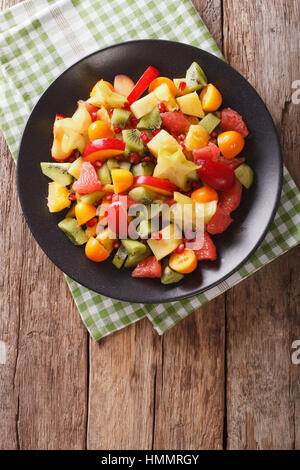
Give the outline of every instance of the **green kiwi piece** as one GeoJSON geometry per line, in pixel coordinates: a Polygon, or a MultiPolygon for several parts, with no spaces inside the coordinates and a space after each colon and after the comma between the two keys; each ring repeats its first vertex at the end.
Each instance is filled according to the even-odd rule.
{"type": "Polygon", "coordinates": [[[112,115],[111,120],[111,122],[112,126],[122,128],[124,128],[128,120],[131,113],[129,111],[117,108],[115,108],[112,115]]]}
{"type": "Polygon", "coordinates": [[[137,125],[138,130],[139,129],[151,129],[149,130],[159,129],[161,126],[162,122],[160,114],[158,107],[155,107],[154,109],[141,118],[141,119],[137,125]]]}
{"type": "Polygon", "coordinates": [[[144,152],[144,144],[141,138],[140,137],[140,132],[136,129],[126,129],[122,131],[122,133],[123,139],[126,145],[126,149],[125,151],[135,152],[139,154],[143,154],[144,152]]]}
{"type": "Polygon", "coordinates": [[[67,236],[72,242],[73,244],[78,245],[82,245],[87,242],[87,236],[85,232],[78,224],[75,218],[72,218],[68,217],[59,222],[58,226],[67,236]]]}

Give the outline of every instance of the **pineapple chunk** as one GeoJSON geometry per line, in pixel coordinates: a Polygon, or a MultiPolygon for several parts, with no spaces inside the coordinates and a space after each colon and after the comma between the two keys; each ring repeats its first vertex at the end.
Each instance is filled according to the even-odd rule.
{"type": "Polygon", "coordinates": [[[61,141],[61,145],[62,151],[66,153],[67,154],[71,153],[72,151],[73,150],[77,149],[82,153],[87,143],[87,138],[83,137],[80,133],[71,129],[66,129],[63,136],[61,141]]]}
{"type": "Polygon", "coordinates": [[[86,101],[95,106],[99,107],[103,106],[106,108],[122,108],[127,101],[127,98],[113,91],[105,84],[103,80],[100,80],[95,86],[93,90],[93,95],[86,101]]]}
{"type": "Polygon", "coordinates": [[[103,106],[101,106],[99,110],[97,112],[97,119],[105,122],[111,125],[110,117],[108,112],[106,108],[103,106]]]}
{"type": "Polygon", "coordinates": [[[201,102],[199,97],[197,93],[193,92],[180,97],[176,99],[181,111],[185,114],[202,118],[206,115],[205,114],[202,108],[201,102]]]}
{"type": "Polygon", "coordinates": [[[78,106],[76,111],[75,112],[72,117],[72,121],[73,121],[75,126],[75,130],[81,134],[82,136],[86,138],[88,134],[88,129],[91,123],[92,123],[92,119],[90,114],[87,110],[84,104],[80,102],[78,102],[78,106]]]}
{"type": "Polygon", "coordinates": [[[50,212],[58,212],[66,208],[70,207],[71,203],[71,202],[68,197],[70,192],[69,191],[66,187],[59,184],[55,182],[51,182],[50,184],[49,182],[48,199],[48,207],[50,212]]]}
{"type": "Polygon", "coordinates": [[[162,238],[159,240],[153,239],[149,239],[147,242],[149,246],[157,260],[160,260],[174,251],[181,242],[182,242],[181,233],[177,226],[170,224],[170,225],[161,230],[162,238]]]}
{"type": "Polygon", "coordinates": [[[178,109],[178,106],[174,97],[170,90],[170,89],[166,83],[163,83],[154,90],[154,93],[157,98],[159,102],[163,102],[167,108],[168,111],[174,111],[178,109]]]}
{"type": "Polygon", "coordinates": [[[102,232],[98,234],[96,238],[104,247],[110,254],[113,249],[113,245],[116,240],[114,235],[110,229],[109,228],[105,228],[102,232]]]}
{"type": "Polygon", "coordinates": [[[130,108],[136,119],[139,119],[150,112],[157,106],[158,102],[156,95],[155,95],[154,92],[150,93],[144,97],[136,101],[132,104],[130,108]]]}
{"type": "Polygon", "coordinates": [[[210,138],[210,134],[199,124],[197,125],[191,125],[186,136],[185,143],[187,149],[190,150],[199,149],[204,147],[207,146],[210,138]]]}
{"type": "Polygon", "coordinates": [[[152,138],[147,145],[151,153],[157,158],[158,156],[159,150],[164,150],[170,153],[173,153],[182,148],[175,138],[170,135],[167,131],[163,130],[162,130],[152,138]]]}
{"type": "Polygon", "coordinates": [[[68,170],[68,173],[74,177],[74,178],[78,179],[80,175],[80,172],[83,161],[83,159],[84,158],[80,157],[73,162],[68,170]]]}

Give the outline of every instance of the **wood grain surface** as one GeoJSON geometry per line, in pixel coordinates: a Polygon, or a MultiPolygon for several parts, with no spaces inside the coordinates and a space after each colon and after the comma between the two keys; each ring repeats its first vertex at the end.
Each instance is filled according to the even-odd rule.
{"type": "MultiPolygon", "coordinates": [[[[158,337],[148,320],[141,321],[96,343],[89,339],[61,272],[47,259],[32,237],[22,215],[17,196],[14,165],[3,137],[0,142],[0,190],[1,246],[0,341],[4,341],[7,347],[5,364],[0,364],[0,449],[300,449],[300,367],[291,363],[292,341],[300,339],[299,292],[299,247],[278,259],[226,293],[191,315],[163,336],[158,337]]],[[[253,84],[267,104],[279,131],[286,164],[299,186],[300,106],[291,102],[292,82],[300,78],[299,0],[194,0],[195,5],[229,62],[253,84]]],[[[1,9],[17,4],[19,0],[0,0],[1,9]]]]}

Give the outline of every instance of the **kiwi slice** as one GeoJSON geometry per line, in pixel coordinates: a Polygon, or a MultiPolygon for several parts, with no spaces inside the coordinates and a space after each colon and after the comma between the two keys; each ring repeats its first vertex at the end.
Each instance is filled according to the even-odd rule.
{"type": "Polygon", "coordinates": [[[206,86],[208,82],[206,76],[204,72],[197,62],[193,62],[186,72],[186,82],[187,86],[191,88],[198,85],[206,86]]]}
{"type": "Polygon", "coordinates": [[[133,200],[137,202],[145,205],[149,205],[156,199],[157,195],[156,193],[143,187],[137,187],[132,189],[129,193],[129,195],[133,200]]]}
{"type": "Polygon", "coordinates": [[[112,126],[122,128],[124,128],[128,120],[131,113],[129,111],[122,109],[115,108],[111,117],[111,122],[112,126]]]}
{"type": "Polygon", "coordinates": [[[104,192],[99,190],[100,191],[95,191],[91,193],[83,195],[80,196],[80,200],[85,203],[88,204],[93,205],[97,203],[104,195],[104,192]]]}
{"type": "Polygon", "coordinates": [[[40,164],[43,174],[62,186],[66,186],[71,184],[73,180],[72,176],[68,173],[68,169],[70,168],[71,164],[69,163],[61,163],[45,162],[41,162],[40,164]]]}
{"type": "Polygon", "coordinates": [[[126,249],[125,249],[123,245],[121,245],[115,255],[112,261],[113,264],[119,269],[122,267],[128,255],[128,253],[126,249]]]}
{"type": "Polygon", "coordinates": [[[168,264],[167,264],[164,269],[161,278],[161,282],[165,285],[176,283],[183,279],[184,277],[184,275],[180,273],[174,271],[170,268],[168,264]]]}
{"type": "Polygon", "coordinates": [[[141,154],[145,153],[144,152],[144,144],[141,138],[140,137],[140,132],[136,129],[127,129],[122,131],[122,133],[123,139],[126,144],[126,150],[131,152],[135,152],[141,154]]]}
{"type": "Polygon", "coordinates": [[[105,162],[101,167],[97,169],[97,171],[98,177],[102,185],[111,184],[112,182],[112,180],[109,168],[107,162],[105,162]]]}
{"type": "Polygon", "coordinates": [[[144,244],[135,240],[127,239],[122,239],[121,242],[124,247],[128,253],[129,254],[140,254],[145,252],[147,248],[144,244]]]}
{"type": "Polygon", "coordinates": [[[133,166],[132,171],[134,177],[139,176],[152,176],[155,166],[156,165],[152,162],[142,162],[138,164],[133,166]]]}
{"type": "Polygon", "coordinates": [[[211,134],[214,130],[220,123],[221,121],[218,117],[211,113],[208,113],[199,123],[202,127],[206,129],[209,134],[211,134]]]}
{"type": "Polygon", "coordinates": [[[72,218],[68,217],[59,222],[58,226],[67,236],[72,242],[73,244],[78,245],[82,245],[87,242],[87,236],[85,232],[78,224],[75,218],[72,218]]]}
{"type": "Polygon", "coordinates": [[[235,173],[236,177],[240,182],[246,189],[249,189],[253,183],[254,175],[252,168],[248,165],[247,164],[243,164],[236,168],[235,173]]]}
{"type": "Polygon", "coordinates": [[[144,245],[146,249],[144,253],[139,253],[129,254],[129,255],[126,260],[124,266],[126,268],[134,267],[140,262],[150,256],[151,256],[151,252],[149,248],[145,245],[144,245]]]}
{"type": "Polygon", "coordinates": [[[160,114],[158,107],[155,107],[154,109],[142,117],[137,126],[138,129],[151,129],[149,130],[159,129],[161,126],[162,122],[160,114]]]}

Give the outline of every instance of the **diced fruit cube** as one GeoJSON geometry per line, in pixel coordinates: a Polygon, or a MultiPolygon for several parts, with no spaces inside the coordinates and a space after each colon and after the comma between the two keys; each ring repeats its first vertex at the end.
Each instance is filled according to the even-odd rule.
{"type": "Polygon", "coordinates": [[[68,170],[68,173],[74,177],[74,178],[79,179],[80,174],[80,170],[83,162],[83,158],[81,157],[79,157],[71,164],[68,170]]]}
{"type": "Polygon", "coordinates": [[[179,106],[181,111],[185,114],[202,118],[205,116],[204,111],[203,111],[200,99],[197,93],[195,92],[194,92],[177,98],[177,102],[179,106]]]}
{"type": "Polygon", "coordinates": [[[170,153],[173,153],[182,148],[175,138],[170,135],[167,131],[163,130],[160,131],[160,132],[153,137],[147,145],[151,153],[152,153],[157,159],[159,150],[163,149],[170,153]]]}
{"type": "Polygon", "coordinates": [[[127,170],[123,169],[119,168],[121,169],[112,169],[111,172],[114,188],[115,193],[118,194],[123,192],[127,190],[132,186],[133,182],[133,176],[131,172],[127,170]]]}
{"type": "Polygon", "coordinates": [[[159,129],[161,126],[162,121],[161,118],[160,113],[157,107],[154,108],[154,109],[147,114],[142,117],[137,126],[138,129],[148,129],[152,130],[155,129],[159,129]]]}
{"type": "Polygon", "coordinates": [[[171,132],[176,132],[178,133],[182,131],[190,125],[189,121],[182,112],[183,111],[176,111],[172,112],[166,112],[161,114],[161,119],[164,127],[165,127],[171,132]]]}
{"type": "Polygon", "coordinates": [[[162,273],[161,265],[157,259],[153,256],[151,256],[138,263],[137,267],[136,267],[132,273],[132,277],[160,278],[162,273]]]}
{"type": "Polygon", "coordinates": [[[132,104],[130,108],[136,119],[139,119],[150,112],[157,106],[158,102],[158,100],[154,92],[153,92],[136,101],[132,104]]]}
{"type": "Polygon", "coordinates": [[[78,224],[81,225],[85,224],[86,222],[96,216],[96,214],[97,210],[95,206],[80,201],[76,204],[75,209],[75,213],[78,224]]]}
{"type": "Polygon", "coordinates": [[[115,76],[114,81],[114,88],[117,93],[122,95],[123,96],[127,97],[135,86],[134,83],[131,78],[125,75],[121,74],[115,76]]]}
{"type": "Polygon", "coordinates": [[[218,117],[211,113],[210,113],[206,115],[199,123],[202,127],[206,129],[209,134],[211,134],[214,130],[220,123],[221,120],[218,117]]]}
{"type": "Polygon", "coordinates": [[[99,234],[98,234],[96,238],[108,252],[109,253],[111,253],[113,249],[113,245],[116,240],[114,235],[108,227],[107,227],[99,234]]]}
{"type": "Polygon", "coordinates": [[[66,208],[70,207],[71,203],[71,202],[68,197],[70,192],[69,191],[66,187],[56,182],[51,182],[50,184],[49,182],[48,199],[48,207],[50,212],[58,212],[66,208]]]}
{"type": "Polygon", "coordinates": [[[184,275],[180,273],[174,271],[170,268],[168,264],[167,264],[164,269],[162,274],[161,279],[162,284],[167,285],[179,282],[181,280],[184,278],[184,275]]]}
{"type": "Polygon", "coordinates": [[[147,240],[149,246],[158,261],[173,252],[182,241],[181,236],[181,232],[174,224],[170,224],[170,225],[161,230],[159,233],[161,233],[162,237],[160,240],[155,239],[151,239],[147,240]]]}
{"type": "Polygon", "coordinates": [[[252,168],[248,165],[246,164],[242,164],[237,168],[235,169],[235,173],[236,177],[245,188],[249,189],[253,183],[254,175],[252,168]]]}
{"type": "Polygon", "coordinates": [[[111,119],[111,125],[115,127],[124,128],[128,120],[131,113],[129,111],[122,109],[116,109],[118,108],[114,109],[111,119]]]}
{"type": "Polygon", "coordinates": [[[166,83],[162,83],[161,85],[156,88],[155,87],[154,93],[156,97],[159,102],[163,102],[168,110],[169,111],[173,111],[178,109],[178,105],[170,89],[166,83]]]}
{"type": "Polygon", "coordinates": [[[185,143],[187,149],[190,150],[199,149],[204,147],[207,146],[210,138],[210,136],[206,129],[205,129],[199,124],[197,125],[191,125],[188,132],[186,136],[185,143]]]}
{"type": "Polygon", "coordinates": [[[102,80],[95,85],[94,90],[93,96],[89,97],[88,103],[92,104],[98,107],[103,106],[107,108],[123,108],[123,107],[127,100],[125,97],[111,90],[111,88],[102,80]]]}

